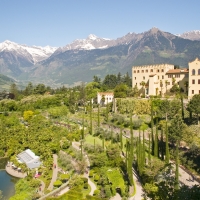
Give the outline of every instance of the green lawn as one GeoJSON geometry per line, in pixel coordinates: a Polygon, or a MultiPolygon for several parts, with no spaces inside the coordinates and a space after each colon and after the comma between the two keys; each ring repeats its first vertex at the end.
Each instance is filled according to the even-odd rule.
{"type": "Polygon", "coordinates": [[[85,143],[87,143],[93,145],[94,145],[94,138],[95,140],[95,144],[102,145],[102,140],[101,139],[97,137],[93,137],[92,135],[87,135],[85,138],[85,143]]]}

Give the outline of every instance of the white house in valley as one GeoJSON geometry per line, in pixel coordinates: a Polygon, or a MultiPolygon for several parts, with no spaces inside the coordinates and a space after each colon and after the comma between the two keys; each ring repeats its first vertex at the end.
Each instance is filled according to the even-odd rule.
{"type": "Polygon", "coordinates": [[[112,92],[98,92],[97,95],[97,103],[101,105],[105,105],[109,103],[113,102],[114,97],[114,93],[112,92]]]}

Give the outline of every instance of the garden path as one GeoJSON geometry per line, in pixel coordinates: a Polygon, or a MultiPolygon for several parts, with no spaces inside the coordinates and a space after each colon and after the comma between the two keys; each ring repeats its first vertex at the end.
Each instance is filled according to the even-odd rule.
{"type": "Polygon", "coordinates": [[[133,172],[133,177],[135,184],[136,190],[136,194],[132,197],[129,198],[129,200],[142,200],[143,198],[144,193],[143,188],[141,184],[141,182],[139,178],[137,173],[134,168],[132,168],[133,172]]]}
{"type": "MultiPolygon", "coordinates": [[[[88,178],[88,184],[90,185],[91,189],[90,193],[88,194],[92,196],[95,190],[97,189],[95,184],[90,180],[89,175],[89,167],[88,170],[88,172],[86,173],[84,173],[84,177],[88,178]]],[[[80,142],[72,142],[72,145],[75,149],[80,150],[80,142]]],[[[88,167],[90,166],[90,164],[87,154],[85,154],[85,156],[87,164],[88,167]]]]}
{"type": "MultiPolygon", "coordinates": [[[[193,180],[192,176],[183,169],[181,168],[183,167],[179,167],[179,181],[184,184],[190,187],[194,186],[195,185],[200,185],[199,182],[198,182],[195,180],[193,180]]],[[[173,166],[175,170],[175,165],[173,165],[173,166]]]]}
{"type": "Polygon", "coordinates": [[[56,195],[60,196],[64,194],[69,191],[69,187],[67,187],[63,189],[56,195]]]}
{"type": "Polygon", "coordinates": [[[110,198],[110,200],[121,200],[122,199],[120,195],[117,193],[116,194],[114,197],[110,198]]]}
{"type": "Polygon", "coordinates": [[[57,155],[55,154],[53,154],[53,172],[52,179],[48,188],[48,190],[52,190],[53,188],[53,183],[56,181],[58,172],[58,168],[57,165],[58,167],[57,162],[57,155]]]}
{"type": "Polygon", "coordinates": [[[45,184],[42,180],[38,178],[38,179],[41,183],[40,188],[38,192],[40,195],[40,196],[44,195],[45,184]]]}

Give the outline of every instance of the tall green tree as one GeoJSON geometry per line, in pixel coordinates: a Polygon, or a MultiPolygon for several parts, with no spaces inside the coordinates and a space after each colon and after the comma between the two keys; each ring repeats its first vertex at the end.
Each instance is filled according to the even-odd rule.
{"type": "Polygon", "coordinates": [[[16,84],[14,83],[13,82],[10,86],[10,93],[14,94],[14,99],[17,99],[18,95],[18,89],[16,84]]]}
{"type": "Polygon", "coordinates": [[[182,138],[183,138],[184,130],[186,127],[186,125],[184,123],[180,114],[176,114],[178,115],[175,115],[171,122],[171,125],[169,129],[170,137],[171,141],[176,144],[176,163],[175,180],[175,189],[178,190],[179,188],[179,145],[182,138]]]}
{"type": "Polygon", "coordinates": [[[90,133],[92,136],[93,132],[93,124],[92,113],[93,115],[92,111],[93,111],[91,99],[90,102],[90,133]]]}
{"type": "Polygon", "coordinates": [[[159,157],[158,153],[159,155],[158,150],[158,117],[156,117],[156,129],[154,141],[154,155],[155,157],[159,157]]]}
{"type": "Polygon", "coordinates": [[[195,94],[189,102],[187,108],[191,113],[195,113],[197,115],[198,125],[200,120],[199,118],[200,112],[200,94],[196,94],[196,96],[195,94]]]}

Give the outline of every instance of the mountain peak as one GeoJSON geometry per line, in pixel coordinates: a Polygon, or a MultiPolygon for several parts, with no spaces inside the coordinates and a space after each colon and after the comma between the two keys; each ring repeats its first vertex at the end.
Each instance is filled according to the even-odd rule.
{"type": "Polygon", "coordinates": [[[91,34],[86,38],[92,40],[96,40],[98,37],[96,35],[92,34],[91,34]]]}
{"type": "Polygon", "coordinates": [[[196,40],[200,40],[200,31],[198,30],[195,30],[191,31],[185,32],[181,34],[178,34],[176,35],[185,39],[196,40]]]}
{"type": "Polygon", "coordinates": [[[148,32],[152,33],[153,34],[158,33],[156,32],[161,31],[156,27],[152,27],[148,32]]]}

